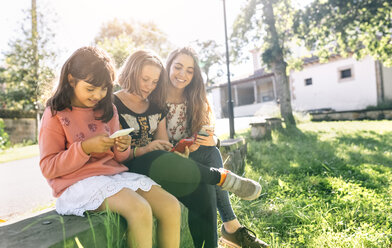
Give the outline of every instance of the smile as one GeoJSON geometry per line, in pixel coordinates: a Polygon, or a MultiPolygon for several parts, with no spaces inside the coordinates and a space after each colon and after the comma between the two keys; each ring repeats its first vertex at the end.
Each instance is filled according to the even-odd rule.
{"type": "Polygon", "coordinates": [[[183,83],[187,81],[182,79],[176,78],[176,80],[180,82],[181,83],[183,83]]]}

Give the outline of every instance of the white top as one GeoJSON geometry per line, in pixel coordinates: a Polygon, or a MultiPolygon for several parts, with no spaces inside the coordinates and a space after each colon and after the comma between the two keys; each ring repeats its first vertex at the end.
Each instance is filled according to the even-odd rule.
{"type": "Polygon", "coordinates": [[[169,137],[169,141],[174,144],[175,143],[184,138],[186,138],[190,136],[187,129],[186,112],[186,102],[184,103],[167,103],[168,109],[168,113],[166,117],[167,121],[167,132],[169,137]]]}

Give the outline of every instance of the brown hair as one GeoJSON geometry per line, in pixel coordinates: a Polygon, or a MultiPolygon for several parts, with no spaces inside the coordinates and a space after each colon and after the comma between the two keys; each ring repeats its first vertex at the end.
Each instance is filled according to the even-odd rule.
{"type": "Polygon", "coordinates": [[[192,48],[188,47],[182,47],[184,48],[179,48],[171,52],[168,57],[166,64],[166,68],[169,75],[171,66],[174,60],[178,55],[183,54],[190,56],[194,62],[194,72],[193,77],[189,85],[185,87],[184,94],[184,98],[187,102],[187,124],[188,130],[191,134],[195,133],[199,131],[203,125],[209,125],[211,122],[210,118],[212,111],[206,96],[206,93],[200,67],[198,63],[198,58],[195,52],[192,48]]]}
{"type": "Polygon", "coordinates": [[[96,118],[107,123],[113,116],[113,109],[112,100],[113,82],[115,79],[115,73],[113,64],[109,56],[102,50],[96,47],[83,47],[78,49],[77,49],[65,63],[62,68],[61,71],[59,83],[53,96],[48,100],[46,105],[51,108],[52,115],[55,115],[57,111],[61,111],[67,108],[72,110],[71,101],[74,94],[74,89],[70,84],[68,77],[69,73],[76,81],[76,83],[82,80],[97,87],[107,87],[107,95],[94,107],[94,111],[98,110],[102,110],[102,115],[96,118]]]}
{"type": "Polygon", "coordinates": [[[153,92],[148,96],[148,100],[154,104],[158,105],[158,107],[164,109],[166,106],[166,101],[167,93],[166,91],[168,82],[167,78],[167,74],[162,62],[159,56],[150,50],[138,50],[129,56],[121,69],[118,80],[118,84],[124,89],[130,93],[135,93],[141,95],[138,82],[139,82],[141,76],[142,70],[145,65],[151,65],[156,66],[161,69],[161,71],[157,85],[153,92]]]}

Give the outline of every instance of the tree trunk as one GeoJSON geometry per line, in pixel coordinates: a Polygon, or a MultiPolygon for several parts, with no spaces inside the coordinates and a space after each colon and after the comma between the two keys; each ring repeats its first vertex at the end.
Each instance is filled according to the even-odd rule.
{"type": "Polygon", "coordinates": [[[283,52],[276,29],[275,24],[275,18],[274,14],[271,0],[265,0],[261,2],[263,3],[264,20],[271,37],[271,49],[270,54],[271,52],[272,57],[270,61],[270,65],[275,75],[277,84],[277,92],[279,100],[280,106],[281,116],[283,117],[285,124],[291,126],[296,126],[294,117],[292,113],[291,98],[289,83],[286,71],[287,64],[284,59],[283,52]]]}
{"type": "Polygon", "coordinates": [[[291,98],[290,89],[287,75],[286,74],[286,65],[283,60],[283,63],[275,63],[272,65],[273,71],[275,75],[278,87],[277,92],[279,99],[281,116],[282,116],[287,126],[288,125],[295,126],[295,120],[292,113],[291,98]]]}
{"type": "Polygon", "coordinates": [[[32,23],[31,32],[31,40],[32,44],[34,61],[33,66],[33,80],[35,80],[35,87],[34,106],[34,110],[36,113],[37,120],[36,118],[37,123],[36,142],[38,139],[38,128],[40,120],[38,105],[38,82],[39,74],[38,76],[39,66],[38,45],[38,38],[37,17],[37,11],[36,0],[32,0],[31,3],[31,25],[32,23]]]}

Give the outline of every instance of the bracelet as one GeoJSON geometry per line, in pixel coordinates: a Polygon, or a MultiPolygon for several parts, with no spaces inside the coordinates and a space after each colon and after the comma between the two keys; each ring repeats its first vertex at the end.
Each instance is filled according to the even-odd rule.
{"type": "Polygon", "coordinates": [[[135,160],[136,156],[136,153],[137,147],[135,146],[133,150],[133,157],[135,160]]]}

